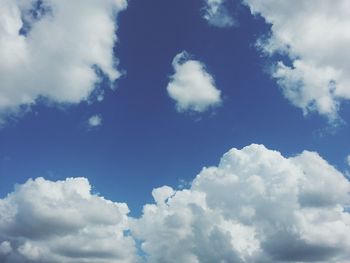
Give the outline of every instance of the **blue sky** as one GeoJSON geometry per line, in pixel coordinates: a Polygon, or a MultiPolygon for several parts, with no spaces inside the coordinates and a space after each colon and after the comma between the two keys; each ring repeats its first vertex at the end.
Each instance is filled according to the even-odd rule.
{"type": "MultiPolygon", "coordinates": [[[[23,184],[30,178],[42,177],[50,181],[64,180],[70,177],[86,177],[93,187],[93,193],[97,193],[109,200],[128,203],[132,216],[140,216],[144,204],[153,202],[152,188],[168,185],[176,189],[185,181],[189,185],[203,167],[216,166],[223,154],[232,148],[240,149],[253,143],[262,144],[268,149],[277,150],[287,157],[295,156],[306,150],[316,152],[342,173],[349,169],[345,159],[350,153],[350,107],[347,95],[338,95],[339,108],[334,119],[334,111],[322,112],[321,106],[303,111],[302,107],[293,105],[293,100],[285,96],[281,85],[270,73],[277,60],[283,61],[289,66],[296,57],[303,58],[303,51],[297,56],[284,53],[264,54],[256,45],[258,38],[272,36],[271,24],[266,23],[263,8],[256,7],[260,15],[253,16],[248,4],[244,5],[239,1],[226,1],[225,7],[228,15],[234,19],[236,25],[219,27],[211,24],[202,17],[205,12],[204,1],[189,0],[166,1],[162,0],[146,1],[133,0],[128,3],[113,22],[118,40],[113,46],[113,62],[121,76],[110,82],[108,78],[108,67],[99,66],[103,80],[94,84],[95,94],[103,92],[103,100],[99,103],[89,91],[91,100],[59,98],[54,93],[42,92],[36,96],[30,107],[21,111],[5,108],[2,115],[4,120],[0,133],[0,197],[5,198],[7,194],[13,192],[15,184],[23,184]],[[187,50],[191,60],[202,63],[206,72],[212,76],[216,89],[221,91],[221,104],[201,112],[177,110],[175,101],[168,95],[167,86],[175,72],[172,63],[175,55],[187,50]],[[101,117],[102,122],[92,128],[87,121],[94,115],[101,117]]],[[[50,77],[45,70],[37,75],[39,83],[50,83],[50,77]]],[[[140,239],[144,239],[146,234],[139,233],[140,239]]],[[[18,68],[19,74],[26,75],[18,68]]],[[[49,5],[51,1],[42,1],[49,5]]]]}
{"type": "MultiPolygon", "coordinates": [[[[118,32],[119,42],[114,49],[120,62],[119,67],[127,73],[114,84],[116,88],[112,91],[104,84],[106,94],[103,102],[90,105],[84,102],[74,106],[52,107],[39,103],[22,117],[7,124],[0,132],[1,151],[1,197],[13,190],[13,185],[40,176],[55,180],[68,177],[83,176],[89,178],[96,190],[111,199],[126,201],[138,214],[145,200],[151,200],[150,192],[154,187],[166,184],[176,187],[181,179],[189,181],[204,167],[217,164],[222,153],[233,147],[241,148],[252,143],[260,143],[282,152],[288,156],[299,153],[305,149],[318,152],[341,170],[346,169],[345,157],[349,154],[350,142],[348,138],[349,128],[346,123],[330,133],[326,118],[314,114],[304,117],[300,109],[294,107],[284,98],[274,80],[265,71],[268,63],[254,47],[256,38],[268,32],[269,28],[262,19],[251,16],[248,8],[240,6],[234,10],[240,26],[221,29],[208,25],[201,16],[202,1],[178,1],[170,2],[160,0],[151,5],[145,1],[131,1],[127,10],[118,17],[118,32]],[[202,114],[187,113],[179,114],[174,107],[174,103],[167,94],[166,87],[173,70],[171,64],[174,55],[184,50],[193,54],[194,58],[205,62],[208,71],[214,76],[216,85],[223,93],[223,103],[220,107],[202,114]],[[94,114],[102,114],[104,125],[91,130],[87,129],[87,119],[94,114]]],[[[340,115],[347,122],[350,108],[345,104],[340,115]]]]}

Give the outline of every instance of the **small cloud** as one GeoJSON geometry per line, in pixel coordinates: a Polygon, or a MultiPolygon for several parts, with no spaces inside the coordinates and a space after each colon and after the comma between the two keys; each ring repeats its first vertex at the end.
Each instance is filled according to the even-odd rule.
{"type": "Polygon", "coordinates": [[[350,167],[350,156],[349,154],[346,158],[346,162],[349,167],[350,167]]]}
{"type": "Polygon", "coordinates": [[[225,5],[226,0],[206,0],[206,3],[204,9],[204,13],[203,18],[207,20],[210,25],[223,28],[226,27],[230,27],[236,25],[236,21],[235,20],[231,15],[225,5]]]}
{"type": "Polygon", "coordinates": [[[88,124],[90,128],[92,128],[97,127],[102,125],[102,116],[97,114],[92,116],[88,119],[88,124]]]}
{"type": "Polygon", "coordinates": [[[102,102],[104,99],[104,93],[102,93],[98,95],[96,99],[97,99],[98,102],[102,102]]]}
{"type": "Polygon", "coordinates": [[[189,54],[184,51],[175,56],[172,63],[175,73],[175,74],[171,76],[167,89],[169,95],[176,103],[176,107],[179,112],[189,111],[198,112],[202,112],[206,111],[210,108],[216,107],[220,105],[222,101],[221,98],[221,91],[216,88],[213,77],[207,72],[203,63],[199,61],[189,59],[189,54]]]}

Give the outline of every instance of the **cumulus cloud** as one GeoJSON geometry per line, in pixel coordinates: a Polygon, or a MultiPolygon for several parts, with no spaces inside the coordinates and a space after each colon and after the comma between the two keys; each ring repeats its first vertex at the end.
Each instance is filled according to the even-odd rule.
{"type": "Polygon", "coordinates": [[[217,167],[204,168],[194,180],[190,188],[176,191],[168,187],[156,188],[153,193],[156,203],[144,205],[142,217],[133,221],[131,229],[136,238],[143,240],[142,247],[147,256],[148,262],[184,262],[188,263],[235,262],[348,262],[350,255],[350,214],[344,211],[349,204],[350,184],[341,173],[331,166],[316,153],[306,151],[294,157],[285,158],[278,152],[269,150],[260,145],[252,145],[239,150],[233,149],[224,155],[217,167]]]}
{"type": "Polygon", "coordinates": [[[93,0],[89,1],[81,0],[74,1],[50,0],[0,0],[0,77],[1,81],[0,88],[0,114],[17,111],[21,106],[34,104],[38,99],[43,98],[53,102],[62,103],[77,103],[88,98],[103,75],[108,77],[113,83],[120,75],[116,67],[118,63],[113,56],[113,48],[117,39],[115,34],[116,28],[115,19],[119,12],[125,9],[127,5],[126,0],[93,0]]]}
{"type": "Polygon", "coordinates": [[[54,182],[39,178],[17,186],[14,192],[0,200],[0,262],[9,263],[31,262],[76,263],[86,262],[103,263],[129,262],[168,263],[176,262],[193,263],[234,262],[251,263],[310,262],[347,263],[350,256],[350,182],[337,170],[314,152],[306,151],[288,159],[276,151],[268,150],[263,146],[254,144],[241,149],[232,149],[223,156],[218,166],[204,168],[193,181],[190,187],[178,190],[165,186],[154,189],[152,193],[155,203],[144,205],[142,215],[138,218],[128,218],[128,206],[123,203],[115,203],[91,193],[91,186],[85,178],[77,178],[54,182]],[[145,255],[143,260],[137,255],[145,255]]]}
{"type": "Polygon", "coordinates": [[[92,116],[88,119],[88,123],[89,127],[94,128],[92,127],[97,127],[102,125],[102,116],[97,114],[98,115],[94,115],[92,116]]]}
{"type": "Polygon", "coordinates": [[[16,186],[16,190],[0,201],[0,261],[6,263],[34,262],[71,263],[77,262],[106,263],[112,262],[128,263],[137,261],[134,240],[123,232],[128,231],[128,206],[123,203],[115,203],[91,193],[91,186],[85,178],[73,178],[55,182],[48,181],[42,178],[34,180],[28,180],[25,184],[16,186]]]}
{"type": "Polygon", "coordinates": [[[204,19],[206,19],[210,25],[218,27],[230,27],[236,24],[235,20],[229,12],[225,5],[226,1],[227,0],[205,0],[204,15],[203,14],[204,19]]]}
{"type": "Polygon", "coordinates": [[[176,107],[179,112],[188,111],[203,112],[213,107],[219,106],[221,103],[221,91],[216,88],[213,77],[206,71],[205,66],[202,62],[196,60],[192,60],[189,58],[189,54],[184,51],[176,55],[172,63],[175,73],[171,77],[167,87],[168,94],[176,103],[176,107]]]}
{"type": "Polygon", "coordinates": [[[350,2],[346,0],[333,1],[323,0],[315,2],[302,0],[292,1],[269,0],[265,1],[253,0],[244,0],[253,14],[260,15],[271,25],[271,34],[258,41],[259,48],[269,56],[278,53],[288,57],[290,62],[276,60],[271,75],[276,79],[282,90],[284,95],[293,104],[303,110],[304,114],[315,111],[333,120],[337,119],[341,101],[350,99],[350,66],[348,62],[350,58],[350,53],[346,51],[350,45],[350,33],[348,29],[350,25],[350,2]]]}

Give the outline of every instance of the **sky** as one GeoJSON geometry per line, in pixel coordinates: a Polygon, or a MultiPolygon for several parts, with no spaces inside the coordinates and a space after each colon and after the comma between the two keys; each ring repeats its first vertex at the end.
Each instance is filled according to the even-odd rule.
{"type": "Polygon", "coordinates": [[[0,0],[0,261],[5,263],[28,262],[166,262],[347,262],[350,255],[349,175],[350,167],[350,100],[349,3],[345,0],[337,1],[321,0],[317,4],[303,1],[211,0],[129,0],[80,0],[74,1],[52,0],[0,0]]]}

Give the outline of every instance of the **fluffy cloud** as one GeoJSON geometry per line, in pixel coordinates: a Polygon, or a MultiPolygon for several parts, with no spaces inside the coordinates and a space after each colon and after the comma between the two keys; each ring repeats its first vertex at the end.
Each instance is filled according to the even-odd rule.
{"type": "Polygon", "coordinates": [[[123,203],[114,203],[91,193],[91,187],[88,181],[83,178],[68,179],[64,181],[52,182],[39,178],[35,180],[29,180],[25,184],[17,186],[14,192],[10,194],[5,198],[0,200],[0,261],[6,263],[33,262],[72,263],[76,262],[107,263],[111,262],[129,263],[137,261],[135,248],[133,239],[123,233],[128,230],[128,219],[127,215],[129,211],[127,205],[123,203]]]}
{"type": "Polygon", "coordinates": [[[230,15],[228,10],[225,6],[226,0],[205,0],[204,14],[203,17],[207,20],[210,25],[218,27],[230,27],[234,25],[235,25],[235,21],[233,17],[230,15]]]}
{"type": "Polygon", "coordinates": [[[75,1],[63,0],[0,0],[0,77],[1,81],[0,88],[0,113],[4,114],[18,110],[20,106],[33,104],[40,98],[45,98],[51,101],[61,103],[77,103],[88,98],[99,81],[102,73],[113,82],[121,75],[116,69],[117,62],[113,55],[113,47],[117,39],[115,34],[116,26],[115,20],[118,13],[126,8],[126,0],[79,0],[75,1]]]}
{"type": "Polygon", "coordinates": [[[350,255],[350,214],[344,211],[349,203],[350,184],[341,173],[331,166],[316,153],[306,151],[295,157],[285,158],[278,152],[269,150],[260,145],[251,145],[240,150],[232,149],[223,156],[218,167],[204,168],[194,180],[190,189],[176,191],[168,187],[162,187],[154,190],[153,194],[156,204],[145,204],[142,217],[133,221],[131,229],[136,238],[143,240],[142,247],[148,257],[148,262],[184,262],[189,263],[224,262],[348,262],[350,255]]]}
{"type": "Polygon", "coordinates": [[[89,127],[94,128],[92,127],[97,127],[101,125],[102,125],[102,119],[101,115],[95,115],[91,116],[88,120],[88,123],[89,127]]]}
{"type": "Polygon", "coordinates": [[[300,108],[306,113],[315,111],[333,120],[337,119],[341,100],[350,100],[350,94],[350,53],[346,51],[350,45],[350,2],[346,0],[333,1],[323,0],[315,2],[302,0],[290,1],[268,0],[264,1],[254,0],[243,0],[250,8],[252,13],[261,15],[271,26],[271,33],[266,39],[259,41],[258,46],[269,55],[279,53],[287,56],[292,62],[276,61],[272,74],[282,89],[285,96],[296,106],[300,108]]]}
{"type": "Polygon", "coordinates": [[[175,73],[171,78],[167,88],[169,96],[176,101],[176,107],[179,112],[188,111],[203,112],[212,107],[215,107],[221,104],[221,91],[216,88],[213,77],[206,71],[204,64],[199,61],[189,59],[189,54],[183,52],[176,55],[172,63],[175,73]]]}
{"type": "Polygon", "coordinates": [[[50,262],[77,263],[85,262],[118,263],[146,262],[153,263],[165,262],[204,263],[221,262],[264,263],[293,262],[322,262],[347,263],[350,256],[350,182],[338,171],[324,160],[316,153],[306,151],[294,157],[285,158],[278,152],[269,150],[261,145],[251,145],[239,150],[234,148],[224,155],[217,167],[204,168],[194,180],[189,188],[178,190],[165,186],[152,190],[155,204],[146,204],[143,209],[143,214],[138,218],[129,218],[126,204],[112,202],[91,193],[91,187],[86,179],[78,178],[55,182],[47,181],[41,178],[29,181],[16,187],[15,191],[0,201],[0,262],[8,263],[31,262],[50,262]],[[136,244],[141,240],[141,251],[137,251],[136,244]],[[136,255],[146,255],[144,261],[136,255]]]}

